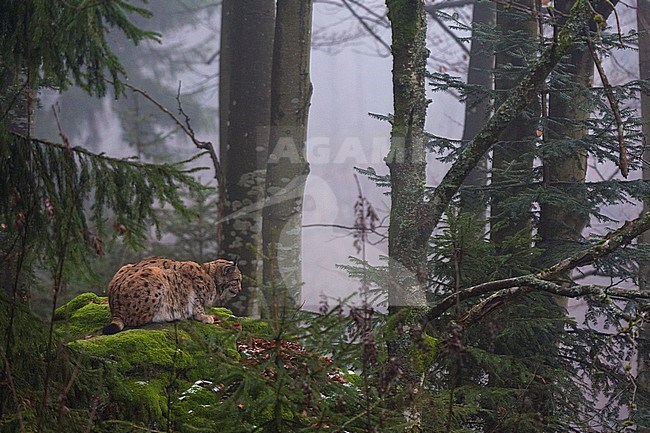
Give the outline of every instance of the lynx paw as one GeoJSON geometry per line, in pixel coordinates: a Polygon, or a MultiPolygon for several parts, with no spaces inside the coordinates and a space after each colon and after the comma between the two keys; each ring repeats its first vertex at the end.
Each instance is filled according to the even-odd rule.
{"type": "Polygon", "coordinates": [[[211,315],[209,315],[201,314],[201,315],[194,316],[195,320],[199,321],[203,323],[210,324],[214,324],[215,322],[215,316],[211,315]]]}

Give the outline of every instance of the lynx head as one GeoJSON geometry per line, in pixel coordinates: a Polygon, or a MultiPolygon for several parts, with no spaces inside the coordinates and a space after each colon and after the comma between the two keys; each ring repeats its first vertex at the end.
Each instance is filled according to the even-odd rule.
{"type": "Polygon", "coordinates": [[[217,260],[204,264],[204,266],[208,271],[209,275],[214,279],[217,289],[217,298],[220,302],[224,303],[237,295],[242,289],[242,275],[239,269],[238,269],[236,261],[231,261],[223,259],[217,259],[217,260]]]}

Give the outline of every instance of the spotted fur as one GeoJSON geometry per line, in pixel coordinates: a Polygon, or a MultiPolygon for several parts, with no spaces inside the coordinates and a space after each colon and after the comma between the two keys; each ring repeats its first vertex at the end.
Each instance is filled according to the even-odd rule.
{"type": "Polygon", "coordinates": [[[221,305],[241,291],[241,273],[234,262],[222,259],[200,264],[189,261],[177,261],[160,257],[153,257],[141,261],[136,264],[123,265],[114,276],[108,286],[108,297],[112,318],[111,323],[103,328],[105,335],[120,332],[126,326],[139,326],[152,322],[167,322],[189,318],[206,323],[214,323],[214,317],[205,314],[205,308],[217,303],[221,305]]]}

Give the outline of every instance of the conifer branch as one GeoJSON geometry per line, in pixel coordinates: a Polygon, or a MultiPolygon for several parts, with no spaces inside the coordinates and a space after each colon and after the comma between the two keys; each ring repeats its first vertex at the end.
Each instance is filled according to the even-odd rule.
{"type": "Polygon", "coordinates": [[[226,189],[225,174],[220,160],[211,141],[198,140],[191,125],[189,117],[183,109],[180,96],[181,94],[181,82],[179,81],[178,89],[176,98],[177,100],[179,113],[184,117],[184,122],[171,112],[163,105],[145,91],[127,83],[123,83],[128,89],[143,96],[153,104],[160,110],[171,118],[190,139],[198,149],[206,151],[210,155],[214,170],[214,177],[217,182],[218,193],[217,212],[218,214],[217,219],[216,236],[217,241],[220,242],[222,238],[222,223],[225,213],[226,189]]]}
{"type": "Polygon", "coordinates": [[[453,39],[457,46],[461,48],[466,55],[470,56],[470,50],[466,44],[448,27],[444,24],[440,18],[434,13],[430,13],[430,17],[438,24],[447,35],[453,39]]]}
{"type": "Polygon", "coordinates": [[[4,351],[0,353],[3,359],[6,384],[11,392],[14,402],[16,406],[16,411],[20,429],[20,433],[25,433],[26,431],[24,424],[23,415],[20,401],[18,397],[14,383],[13,376],[10,364],[4,351]]]}
{"type": "Polygon", "coordinates": [[[594,285],[568,285],[559,283],[561,275],[578,267],[589,265],[623,247],[629,244],[639,235],[650,229],[650,212],[646,212],[635,220],[626,222],[623,226],[607,235],[598,243],[558,262],[550,267],[536,273],[505,279],[492,281],[470,287],[449,295],[429,309],[423,317],[425,323],[435,319],[455,305],[457,299],[461,301],[496,292],[500,293],[474,306],[466,315],[475,315],[489,307],[497,301],[502,302],[505,298],[509,299],[525,290],[539,290],[567,297],[578,297],[597,294],[605,294],[622,299],[650,299],[650,292],[615,288],[605,288],[594,285]]]}
{"type": "Polygon", "coordinates": [[[617,140],[619,148],[619,154],[618,165],[623,176],[623,177],[627,178],[629,173],[628,163],[627,148],[625,143],[623,122],[619,106],[601,62],[599,58],[592,40],[588,36],[587,42],[590,53],[602,82],[603,88],[614,116],[617,132],[617,140]]]}
{"type": "Polygon", "coordinates": [[[504,101],[473,140],[468,143],[441,182],[430,196],[426,206],[427,216],[424,220],[422,232],[430,234],[437,225],[452,199],[465,179],[484,155],[498,140],[501,134],[534,98],[550,73],[585,30],[585,23],[590,21],[591,10],[586,4],[589,0],[577,0],[573,6],[566,23],[539,58],[531,69],[512,90],[509,97],[504,101]]]}
{"type": "MultiPolygon", "coordinates": [[[[30,137],[29,138],[17,133],[9,132],[10,135],[19,139],[61,150],[65,152],[71,152],[76,154],[85,156],[97,161],[103,161],[112,164],[126,165],[135,168],[151,170],[163,171],[167,168],[171,168],[175,169],[195,160],[206,153],[201,153],[181,162],[157,164],[144,162],[130,158],[119,158],[107,156],[103,153],[98,154],[90,151],[84,147],[78,146],[70,146],[70,143],[64,144],[53,142],[47,140],[30,137]]],[[[202,170],[207,169],[207,167],[195,167],[195,168],[180,170],[180,173],[187,174],[193,173],[202,170]]]]}
{"type": "Polygon", "coordinates": [[[16,156],[0,159],[0,183],[5,194],[0,194],[0,216],[6,221],[16,220],[15,229],[23,225],[27,206],[31,207],[29,226],[36,231],[31,237],[43,237],[42,249],[52,249],[49,240],[62,228],[58,221],[68,221],[71,215],[63,214],[67,209],[74,209],[73,220],[75,237],[75,244],[83,247],[79,249],[71,248],[77,255],[71,261],[76,263],[85,259],[76,253],[90,246],[97,254],[101,253],[101,238],[105,233],[106,220],[103,215],[107,208],[113,212],[113,228],[119,235],[125,235],[128,243],[136,246],[142,238],[145,223],[150,222],[157,228],[160,220],[153,208],[154,203],[171,205],[174,209],[184,215],[190,214],[180,194],[181,189],[199,190],[203,188],[191,174],[203,168],[185,168],[184,164],[200,157],[198,155],[186,161],[168,164],[153,164],[96,154],[83,148],[26,137],[15,133],[7,133],[7,140],[0,140],[0,152],[16,156]],[[98,235],[94,234],[88,226],[89,217],[96,227],[98,235]],[[44,191],[33,197],[29,195],[28,191],[44,191]],[[89,213],[85,211],[90,198],[92,202],[89,213]],[[12,194],[16,203],[12,204],[12,194]]]}

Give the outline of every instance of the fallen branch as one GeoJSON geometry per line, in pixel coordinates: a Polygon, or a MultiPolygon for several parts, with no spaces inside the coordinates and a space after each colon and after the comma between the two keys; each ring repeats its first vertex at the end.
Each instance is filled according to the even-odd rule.
{"type": "Polygon", "coordinates": [[[567,258],[539,272],[522,276],[488,282],[467,288],[447,296],[430,308],[422,317],[425,324],[439,317],[457,302],[497,292],[493,297],[485,300],[473,307],[466,315],[475,315],[484,310],[488,306],[520,294],[524,290],[530,291],[538,290],[566,297],[574,298],[590,295],[606,295],[620,299],[650,299],[650,292],[617,288],[605,288],[595,285],[560,284],[558,282],[565,273],[581,266],[589,265],[619,249],[629,244],[639,235],[650,229],[650,212],[646,212],[636,219],[625,223],[622,227],[610,233],[598,243],[567,258]]]}
{"type": "Polygon", "coordinates": [[[650,292],[641,290],[627,289],[622,288],[596,285],[561,285],[553,282],[531,278],[522,286],[508,288],[497,292],[487,298],[474,306],[459,318],[458,322],[466,326],[469,323],[474,323],[480,318],[499,308],[516,297],[520,297],[533,291],[540,291],[568,298],[578,298],[588,296],[593,296],[605,300],[617,299],[620,300],[646,300],[650,301],[650,292]]]}

